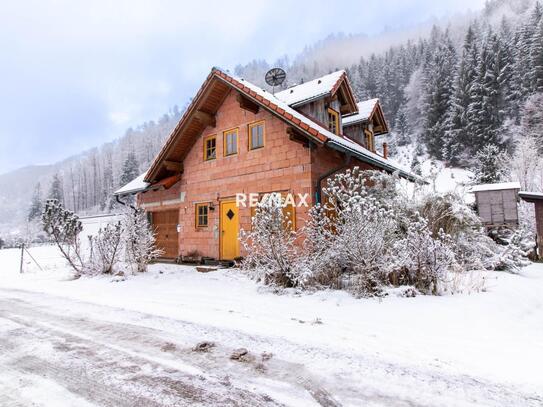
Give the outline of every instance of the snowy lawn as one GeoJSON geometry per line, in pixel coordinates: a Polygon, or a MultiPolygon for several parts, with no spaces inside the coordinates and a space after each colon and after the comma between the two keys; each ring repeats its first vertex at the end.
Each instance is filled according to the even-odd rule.
{"type": "MultiPolygon", "coordinates": [[[[15,296],[21,290],[49,294],[52,302],[57,296],[73,300],[74,307],[81,307],[81,314],[97,312],[85,302],[142,313],[137,325],[159,328],[178,336],[180,341],[193,342],[212,340],[232,348],[245,347],[252,352],[271,352],[278,357],[304,366],[341,405],[357,405],[357,399],[376,393],[382,394],[373,405],[399,405],[390,400],[400,400],[417,405],[541,405],[543,399],[543,264],[533,264],[517,275],[493,272],[488,275],[486,292],[442,297],[420,296],[413,298],[356,299],[343,292],[329,291],[301,295],[292,291],[279,295],[249,280],[237,270],[224,270],[199,274],[193,267],[155,264],[147,274],[127,277],[126,281],[114,282],[112,277],[83,278],[69,282],[69,270],[63,267],[54,247],[31,248],[32,255],[45,266],[42,272],[27,259],[24,274],[19,274],[20,250],[0,250],[0,289],[15,296]],[[189,332],[179,331],[164,322],[164,318],[198,325],[201,329],[189,332]]],[[[97,317],[107,320],[119,319],[119,313],[101,312],[97,317]]]]}

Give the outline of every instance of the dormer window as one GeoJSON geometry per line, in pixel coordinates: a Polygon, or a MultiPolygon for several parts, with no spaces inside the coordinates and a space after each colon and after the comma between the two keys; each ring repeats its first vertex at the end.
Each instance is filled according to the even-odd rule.
{"type": "Polygon", "coordinates": [[[339,134],[339,113],[333,109],[332,108],[328,108],[328,123],[329,131],[330,131],[335,134],[339,134]]]}

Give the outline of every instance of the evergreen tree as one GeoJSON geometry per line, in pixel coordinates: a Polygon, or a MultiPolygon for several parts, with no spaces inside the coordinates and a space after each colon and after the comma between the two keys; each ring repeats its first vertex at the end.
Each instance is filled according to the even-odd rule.
{"type": "Polygon", "coordinates": [[[473,173],[472,182],[476,184],[496,183],[503,180],[506,173],[504,164],[506,160],[503,152],[495,144],[486,144],[481,150],[477,152],[472,169],[473,173]]]}
{"type": "Polygon", "coordinates": [[[124,162],[121,173],[119,186],[123,186],[125,185],[134,179],[139,175],[138,162],[134,151],[130,151],[127,156],[124,162]]]}
{"type": "Polygon", "coordinates": [[[537,149],[539,153],[543,154],[543,91],[530,96],[523,107],[522,113],[521,124],[522,135],[533,138],[536,142],[538,147],[537,149]]]}
{"type": "Polygon", "coordinates": [[[62,180],[59,174],[58,173],[53,176],[52,184],[51,182],[48,198],[50,200],[55,200],[62,204],[63,204],[64,200],[64,198],[62,180]]]}
{"type": "Polygon", "coordinates": [[[34,192],[32,199],[31,204],[28,215],[28,220],[31,221],[38,218],[42,215],[43,208],[43,204],[41,196],[41,187],[40,183],[37,183],[34,192]]]}
{"type": "Polygon", "coordinates": [[[449,110],[447,114],[447,128],[444,146],[444,158],[448,160],[455,165],[459,163],[465,155],[463,153],[469,139],[469,135],[468,128],[470,119],[468,113],[472,98],[472,92],[477,76],[477,70],[476,70],[478,51],[476,43],[477,38],[474,25],[470,25],[466,35],[454,82],[454,93],[449,110]]]}
{"type": "Polygon", "coordinates": [[[456,53],[453,45],[447,33],[446,33],[434,53],[427,56],[424,68],[424,85],[425,89],[424,106],[423,111],[425,115],[423,126],[423,136],[429,153],[434,157],[441,159],[443,158],[443,146],[446,139],[447,123],[447,115],[449,111],[452,100],[454,68],[456,65],[456,53]]]}
{"type": "Polygon", "coordinates": [[[531,92],[543,92],[543,18],[540,18],[539,23],[537,27],[534,32],[531,45],[530,59],[531,67],[530,73],[531,85],[531,92]]]}

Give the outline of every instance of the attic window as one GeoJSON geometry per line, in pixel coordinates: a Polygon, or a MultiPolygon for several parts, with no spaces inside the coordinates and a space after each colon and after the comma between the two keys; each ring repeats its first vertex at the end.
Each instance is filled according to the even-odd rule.
{"type": "Polygon", "coordinates": [[[204,139],[204,159],[205,161],[214,160],[216,157],[216,136],[214,135],[208,137],[204,139]]]}
{"type": "Polygon", "coordinates": [[[333,109],[332,108],[328,108],[328,125],[329,131],[333,132],[335,134],[339,134],[339,113],[333,109]]]}

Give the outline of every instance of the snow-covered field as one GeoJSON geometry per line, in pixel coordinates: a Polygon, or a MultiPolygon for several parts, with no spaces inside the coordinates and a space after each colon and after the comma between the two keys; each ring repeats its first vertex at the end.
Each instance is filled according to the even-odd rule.
{"type": "Polygon", "coordinates": [[[234,269],[199,274],[193,267],[155,264],[146,275],[131,276],[122,282],[109,277],[83,278],[71,282],[53,246],[32,248],[31,253],[45,270],[41,271],[26,257],[23,274],[19,274],[20,250],[0,250],[0,348],[10,350],[0,354],[0,405],[76,406],[97,405],[201,405],[450,406],[542,406],[543,398],[543,265],[535,263],[518,274],[489,273],[485,292],[443,297],[356,299],[343,292],[328,291],[311,294],[288,292],[280,295],[254,283],[234,269]],[[244,347],[250,354],[245,362],[229,360],[233,349],[244,347]],[[200,341],[212,341],[217,345],[205,354],[191,350],[200,341]],[[83,380],[76,380],[66,372],[85,372],[83,380]],[[261,356],[263,352],[274,354],[270,359],[261,356]]]}

